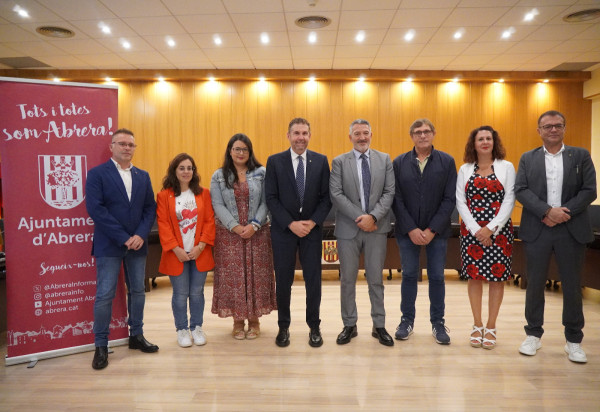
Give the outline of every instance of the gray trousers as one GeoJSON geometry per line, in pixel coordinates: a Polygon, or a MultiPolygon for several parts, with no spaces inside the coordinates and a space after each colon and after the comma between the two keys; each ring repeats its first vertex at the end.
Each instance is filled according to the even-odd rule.
{"type": "Polygon", "coordinates": [[[359,266],[359,258],[362,251],[364,254],[365,270],[367,279],[373,326],[377,328],[385,327],[384,287],[382,277],[383,267],[386,255],[387,243],[387,233],[368,233],[360,230],[355,239],[338,239],[337,243],[340,263],[341,303],[341,314],[344,326],[352,326],[356,325],[358,317],[356,303],[356,283],[359,266]]]}
{"type": "Polygon", "coordinates": [[[525,330],[526,334],[542,338],[543,331],[545,300],[545,287],[551,255],[554,254],[558,268],[563,294],[563,305],[562,322],[566,339],[570,342],[580,343],[583,338],[584,317],[582,307],[581,274],[585,253],[585,245],[577,242],[570,234],[565,225],[558,225],[554,227],[543,227],[539,236],[534,242],[525,242],[525,248],[527,260],[527,284],[525,310],[526,323],[525,330]]]}

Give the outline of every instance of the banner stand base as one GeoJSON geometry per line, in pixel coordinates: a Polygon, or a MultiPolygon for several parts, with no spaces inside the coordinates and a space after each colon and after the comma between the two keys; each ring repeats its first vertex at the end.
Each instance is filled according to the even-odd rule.
{"type": "MultiPolygon", "coordinates": [[[[19,356],[11,357],[5,356],[5,366],[10,366],[23,363],[29,363],[28,368],[34,368],[39,360],[47,359],[95,350],[95,346],[93,343],[84,345],[49,351],[19,356]]],[[[110,340],[108,344],[109,348],[109,353],[111,352],[110,348],[117,346],[127,345],[129,341],[129,337],[120,339],[110,340]]]]}

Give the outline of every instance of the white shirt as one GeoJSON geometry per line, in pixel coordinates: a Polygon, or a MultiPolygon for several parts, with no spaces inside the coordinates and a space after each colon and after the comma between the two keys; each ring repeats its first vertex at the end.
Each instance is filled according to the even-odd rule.
{"type": "MultiPolygon", "coordinates": [[[[362,177],[362,164],[363,160],[359,157],[363,154],[353,148],[353,152],[355,156],[356,160],[358,175],[360,194],[361,204],[362,210],[367,212],[366,207],[364,196],[364,191],[362,177]]],[[[369,170],[371,170],[370,163],[370,149],[369,149],[364,153],[367,159],[366,160],[369,166],[369,170]]]]}
{"type": "Polygon", "coordinates": [[[131,170],[132,165],[130,164],[129,168],[123,169],[115,160],[111,158],[111,159],[115,165],[121,177],[125,187],[128,198],[131,202],[132,185],[132,181],[131,170]]]}
{"type": "Polygon", "coordinates": [[[547,187],[547,203],[552,207],[560,207],[562,204],[561,200],[562,198],[563,172],[563,165],[562,154],[565,149],[564,144],[563,144],[560,150],[555,154],[548,152],[544,146],[547,187]]]}
{"type": "Polygon", "coordinates": [[[194,246],[195,238],[195,230],[198,216],[197,215],[197,207],[194,195],[190,188],[187,191],[183,192],[175,198],[176,206],[176,214],[183,242],[183,248],[187,253],[191,252],[194,246]]]}

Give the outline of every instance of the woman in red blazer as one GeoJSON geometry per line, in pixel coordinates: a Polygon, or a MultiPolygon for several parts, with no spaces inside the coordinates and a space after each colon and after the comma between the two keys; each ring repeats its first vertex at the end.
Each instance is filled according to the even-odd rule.
{"type": "Polygon", "coordinates": [[[162,251],[159,272],[168,275],[173,288],[172,305],[178,343],[182,347],[190,347],[193,341],[197,345],[204,345],[207,339],[202,329],[205,302],[204,295],[204,286],[208,270],[214,269],[214,262],[212,252],[215,236],[215,220],[209,191],[200,187],[200,178],[193,158],[184,152],[174,158],[170,163],[163,181],[163,189],[157,194],[157,218],[162,251]],[[189,299],[190,314],[189,323],[187,311],[189,299]]]}

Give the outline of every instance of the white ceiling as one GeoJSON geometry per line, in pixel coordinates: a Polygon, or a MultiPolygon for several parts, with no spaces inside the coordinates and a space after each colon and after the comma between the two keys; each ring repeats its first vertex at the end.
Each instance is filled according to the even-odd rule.
{"type": "MultiPolygon", "coordinates": [[[[545,71],[564,63],[600,62],[600,19],[579,23],[565,23],[561,17],[573,12],[600,6],[600,0],[318,0],[313,8],[305,0],[0,0],[0,58],[30,57],[57,69],[375,69],[422,70],[545,71]],[[329,26],[316,30],[318,40],[314,45],[308,42],[309,30],[295,26],[295,19],[309,15],[319,15],[332,19],[329,26]],[[76,32],[74,38],[52,39],[38,34],[34,29],[43,25],[60,26],[76,32]],[[524,14],[535,8],[539,14],[530,22],[524,21],[524,14]],[[22,18],[14,10],[17,5],[29,12],[29,18],[22,18]],[[364,30],[365,40],[359,45],[354,38],[359,30],[364,30]],[[260,36],[264,31],[271,37],[268,46],[261,43],[260,36]],[[100,21],[111,27],[111,34],[104,34],[99,27],[100,21]],[[411,42],[404,41],[404,35],[412,29],[416,35],[411,42]],[[502,32],[512,27],[513,35],[505,40],[501,38],[502,32]],[[463,37],[455,41],[453,35],[458,29],[464,32],[463,37]],[[166,42],[167,35],[176,42],[176,47],[169,47],[166,42]],[[213,41],[215,34],[221,37],[223,45],[217,46],[213,41]],[[125,50],[121,45],[123,39],[131,43],[131,49],[125,50]]],[[[0,64],[0,68],[11,68],[0,64]]]]}

